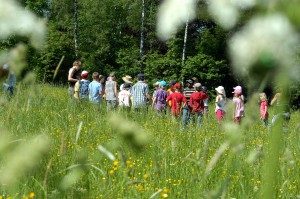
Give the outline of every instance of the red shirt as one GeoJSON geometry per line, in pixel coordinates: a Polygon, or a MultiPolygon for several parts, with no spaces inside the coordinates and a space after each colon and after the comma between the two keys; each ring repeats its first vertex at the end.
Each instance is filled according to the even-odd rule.
{"type": "Polygon", "coordinates": [[[170,99],[172,103],[171,108],[171,114],[175,116],[178,116],[180,114],[180,110],[182,106],[182,103],[187,101],[183,94],[182,94],[179,92],[175,92],[171,94],[167,97],[167,99],[165,100],[170,101],[170,99]]]}
{"type": "Polygon", "coordinates": [[[204,104],[203,100],[207,99],[208,97],[207,93],[201,92],[203,91],[199,92],[197,91],[193,93],[190,97],[190,102],[189,104],[191,108],[192,106],[192,112],[203,112],[204,110],[204,104]]]}

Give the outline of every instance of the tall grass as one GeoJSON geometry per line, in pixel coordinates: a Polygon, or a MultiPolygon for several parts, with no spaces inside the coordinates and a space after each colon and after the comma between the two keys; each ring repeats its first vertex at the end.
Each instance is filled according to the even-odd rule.
{"type": "Polygon", "coordinates": [[[264,169],[264,160],[271,135],[259,120],[259,106],[246,110],[247,115],[243,128],[235,126],[229,122],[220,125],[216,122],[211,103],[209,115],[204,119],[202,127],[198,129],[193,125],[182,131],[180,121],[173,121],[167,116],[158,116],[150,110],[146,113],[124,113],[117,111],[113,115],[105,113],[105,108],[98,110],[88,104],[71,104],[66,88],[47,85],[36,85],[33,87],[19,86],[16,95],[10,98],[6,97],[1,93],[3,103],[0,107],[1,129],[1,141],[0,145],[1,163],[0,196],[16,198],[27,198],[33,193],[35,198],[261,198],[263,184],[270,183],[276,187],[275,198],[297,198],[300,194],[299,190],[300,162],[297,156],[300,152],[299,119],[299,112],[293,112],[291,118],[287,132],[281,134],[281,141],[279,149],[279,167],[276,171],[276,183],[263,181],[264,169]],[[246,121],[247,117],[251,118],[251,122],[246,121]],[[13,161],[16,157],[20,161],[13,161]]]}

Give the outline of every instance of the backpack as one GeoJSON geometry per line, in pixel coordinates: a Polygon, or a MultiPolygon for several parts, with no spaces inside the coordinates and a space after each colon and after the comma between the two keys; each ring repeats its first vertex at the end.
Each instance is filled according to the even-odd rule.
{"type": "Polygon", "coordinates": [[[79,82],[79,95],[80,99],[87,98],[89,97],[89,87],[90,81],[88,80],[82,80],[80,81],[79,82]]]}

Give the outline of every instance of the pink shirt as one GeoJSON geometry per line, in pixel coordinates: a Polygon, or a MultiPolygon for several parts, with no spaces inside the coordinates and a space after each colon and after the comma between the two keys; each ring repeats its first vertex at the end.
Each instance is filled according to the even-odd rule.
{"type": "Polygon", "coordinates": [[[235,106],[234,109],[235,107],[235,112],[234,116],[237,117],[241,117],[243,115],[244,109],[244,104],[241,98],[237,97],[234,97],[233,100],[233,102],[235,106]]]}
{"type": "MultiPolygon", "coordinates": [[[[268,108],[268,102],[267,101],[263,101],[262,103],[261,101],[260,109],[260,113],[261,117],[263,117],[266,109],[267,106],[268,108]]],[[[268,112],[267,111],[265,117],[267,120],[268,116],[268,112]]]]}

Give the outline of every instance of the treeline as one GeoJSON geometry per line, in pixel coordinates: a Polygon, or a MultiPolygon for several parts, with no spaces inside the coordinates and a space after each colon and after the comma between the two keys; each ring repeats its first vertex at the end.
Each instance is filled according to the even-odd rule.
{"type": "MultiPolygon", "coordinates": [[[[234,75],[230,67],[230,63],[227,59],[226,48],[226,41],[232,32],[226,32],[211,20],[205,9],[199,9],[206,6],[199,3],[198,16],[188,24],[185,62],[182,61],[185,28],[184,24],[173,38],[165,42],[158,39],[156,33],[157,12],[161,1],[155,0],[145,0],[145,10],[144,27],[141,26],[143,1],[139,0],[76,0],[72,1],[64,0],[18,0],[25,8],[31,10],[39,16],[47,20],[48,31],[44,47],[40,52],[29,47],[27,59],[28,63],[28,69],[35,71],[40,81],[66,84],[68,69],[72,66],[72,62],[77,59],[81,60],[85,69],[89,71],[96,71],[107,76],[112,71],[116,72],[119,77],[126,75],[134,76],[142,71],[152,83],[158,79],[173,80],[181,81],[192,76],[196,76],[211,90],[221,84],[230,92],[234,85],[239,84],[246,86],[238,74],[234,75]],[[58,63],[64,55],[64,59],[54,80],[53,75],[58,63]],[[77,30],[74,29],[75,15],[77,10],[77,30]],[[143,49],[141,54],[141,31],[143,31],[143,49]],[[78,48],[75,50],[75,33],[77,33],[77,40],[78,48]]],[[[21,42],[28,42],[25,38],[13,36],[9,40],[1,41],[0,49],[10,48],[21,42]]]]}

